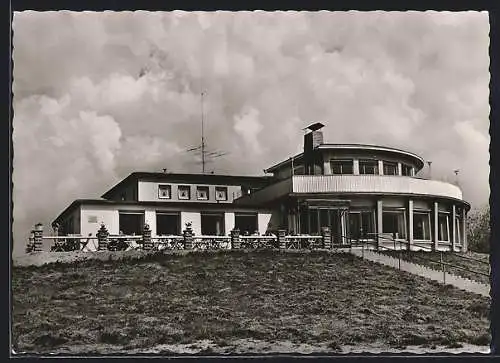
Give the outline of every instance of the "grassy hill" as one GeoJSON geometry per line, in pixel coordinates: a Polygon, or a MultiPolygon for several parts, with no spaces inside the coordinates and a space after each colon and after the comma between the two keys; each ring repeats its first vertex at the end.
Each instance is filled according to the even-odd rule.
{"type": "Polygon", "coordinates": [[[17,352],[39,352],[104,353],[145,351],[149,349],[166,354],[173,350],[172,346],[186,346],[186,351],[251,352],[252,347],[261,353],[272,350],[273,344],[320,347],[325,351],[338,352],[350,345],[374,344],[401,349],[408,345],[441,346],[459,346],[463,343],[489,345],[489,299],[363,260],[348,254],[300,253],[286,253],[277,251],[227,252],[192,253],[181,255],[152,255],[133,260],[109,261],[86,261],[69,264],[54,263],[38,267],[14,267],[12,279],[13,299],[13,341],[17,352]]]}

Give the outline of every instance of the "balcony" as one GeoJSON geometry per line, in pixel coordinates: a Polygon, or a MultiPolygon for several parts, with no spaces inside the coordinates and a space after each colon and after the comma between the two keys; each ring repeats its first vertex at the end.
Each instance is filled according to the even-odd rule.
{"type": "Polygon", "coordinates": [[[293,193],[378,193],[431,195],[434,196],[458,199],[462,200],[462,191],[455,185],[435,180],[428,180],[410,177],[396,176],[364,175],[299,175],[293,177],[293,193]]]}
{"type": "Polygon", "coordinates": [[[237,203],[248,203],[254,205],[268,202],[291,193],[303,194],[316,193],[347,193],[393,194],[410,195],[425,195],[462,200],[462,193],[459,187],[452,184],[436,180],[429,180],[412,177],[398,176],[364,175],[296,175],[287,179],[278,182],[256,192],[238,199],[237,203]]]}

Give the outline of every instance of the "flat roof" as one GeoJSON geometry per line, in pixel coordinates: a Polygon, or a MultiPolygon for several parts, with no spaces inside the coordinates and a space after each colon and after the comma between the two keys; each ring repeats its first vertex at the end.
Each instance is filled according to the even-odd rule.
{"type": "Polygon", "coordinates": [[[133,172],[110,189],[104,193],[101,197],[105,199],[109,198],[111,194],[121,187],[133,181],[143,180],[154,181],[159,181],[189,183],[200,183],[236,185],[242,183],[255,184],[264,186],[268,184],[271,179],[269,176],[247,176],[210,174],[180,173],[156,172],[133,172]]]}
{"type": "MultiPolygon", "coordinates": [[[[411,158],[416,162],[419,169],[423,169],[425,162],[423,158],[416,154],[405,150],[395,148],[376,145],[364,144],[337,144],[325,143],[319,145],[315,147],[315,149],[322,150],[351,150],[374,151],[378,151],[392,153],[411,158]]],[[[299,161],[303,158],[303,153],[300,153],[293,156],[286,160],[272,166],[265,170],[266,173],[272,172],[275,170],[287,165],[291,163],[292,159],[299,161]]]]}

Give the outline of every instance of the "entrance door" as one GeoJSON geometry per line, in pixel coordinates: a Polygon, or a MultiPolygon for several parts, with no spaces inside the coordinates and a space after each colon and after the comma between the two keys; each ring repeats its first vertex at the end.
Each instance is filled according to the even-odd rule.
{"type": "Polygon", "coordinates": [[[341,209],[331,209],[330,212],[330,224],[331,232],[332,244],[337,245],[342,244],[343,242],[343,221],[344,213],[342,213],[341,209]]]}

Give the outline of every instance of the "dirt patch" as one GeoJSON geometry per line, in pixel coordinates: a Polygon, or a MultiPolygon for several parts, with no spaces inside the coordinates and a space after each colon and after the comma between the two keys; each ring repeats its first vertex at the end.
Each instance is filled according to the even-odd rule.
{"type": "Polygon", "coordinates": [[[196,351],[204,349],[234,351],[252,353],[264,353],[283,343],[284,348],[306,352],[318,351],[335,352],[343,347],[375,344],[401,350],[414,345],[451,347],[458,344],[486,345],[489,340],[489,299],[360,259],[348,254],[329,254],[318,252],[290,254],[272,251],[253,252],[233,251],[221,253],[196,253],[175,255],[148,255],[138,259],[129,258],[80,261],[72,264],[55,263],[38,267],[14,267],[12,279],[13,299],[13,339],[15,351],[47,353],[52,352],[81,352],[129,353],[162,347],[184,346],[196,351]],[[242,341],[266,342],[245,347],[242,341]],[[192,347],[200,342],[213,342],[204,346],[192,347]]]}

